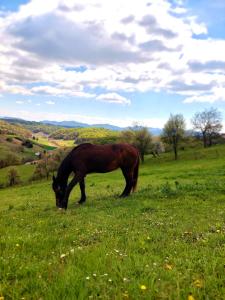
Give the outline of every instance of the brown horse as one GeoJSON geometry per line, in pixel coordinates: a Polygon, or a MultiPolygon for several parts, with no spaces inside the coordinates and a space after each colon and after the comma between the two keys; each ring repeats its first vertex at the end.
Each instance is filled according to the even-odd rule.
{"type": "Polygon", "coordinates": [[[121,195],[121,197],[125,197],[135,190],[137,184],[139,164],[139,152],[134,146],[127,144],[94,145],[89,143],[84,143],[74,148],[66,157],[62,162],[57,173],[57,177],[53,176],[53,182],[52,187],[55,193],[56,199],[56,207],[67,209],[68,199],[71,191],[76,184],[79,183],[81,192],[81,200],[77,203],[81,204],[84,203],[86,199],[85,188],[85,183],[84,179],[87,174],[94,173],[103,173],[110,172],[119,168],[121,168],[126,181],[126,185],[124,190],[121,195]],[[75,176],[67,186],[69,176],[74,171],[75,176]]]}

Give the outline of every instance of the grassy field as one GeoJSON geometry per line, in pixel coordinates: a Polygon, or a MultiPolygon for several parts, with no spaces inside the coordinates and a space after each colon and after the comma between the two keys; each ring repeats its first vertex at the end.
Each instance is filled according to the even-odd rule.
{"type": "MultiPolygon", "coordinates": [[[[35,165],[18,165],[16,166],[9,166],[5,168],[0,169],[0,185],[7,185],[8,179],[8,173],[10,169],[16,169],[19,176],[21,182],[24,183],[28,183],[33,174],[35,169],[35,165]]],[[[0,202],[1,204],[1,199],[0,202]]]]}
{"type": "Polygon", "coordinates": [[[56,210],[54,196],[51,190],[51,182],[42,182],[0,190],[0,295],[7,299],[152,299],[209,299],[225,299],[225,162],[224,158],[225,146],[205,150],[185,151],[181,153],[181,159],[176,162],[171,160],[171,154],[165,154],[160,159],[147,158],[145,164],[141,166],[138,191],[126,200],[118,198],[124,184],[120,170],[105,175],[95,174],[87,177],[87,203],[81,207],[75,204],[79,197],[78,187],[72,193],[67,212],[62,214],[56,210]]]}

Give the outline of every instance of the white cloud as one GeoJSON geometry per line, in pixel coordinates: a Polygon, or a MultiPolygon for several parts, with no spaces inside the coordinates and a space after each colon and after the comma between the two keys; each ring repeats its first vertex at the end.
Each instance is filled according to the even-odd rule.
{"type": "Polygon", "coordinates": [[[116,93],[109,93],[105,94],[102,94],[95,98],[98,100],[105,102],[121,104],[130,104],[131,102],[130,100],[116,93]]]}
{"type": "Polygon", "coordinates": [[[54,105],[56,103],[54,101],[48,100],[50,101],[46,101],[46,104],[50,105],[54,105]]]}
{"type": "Polygon", "coordinates": [[[217,66],[224,67],[225,40],[207,38],[207,27],[194,16],[190,16],[185,7],[185,1],[179,0],[175,1],[173,6],[168,0],[123,1],[119,0],[49,0],[42,6],[38,0],[31,0],[28,4],[22,5],[19,11],[11,13],[0,15],[0,39],[5,41],[0,46],[0,92],[22,95],[49,95],[57,97],[65,96],[75,98],[92,98],[96,100],[128,105],[131,101],[119,95],[122,92],[166,91],[183,95],[186,103],[196,101],[201,101],[203,91],[209,96],[203,98],[210,102],[222,100],[217,91],[225,86],[225,73],[217,66]],[[93,92],[95,88],[103,90],[100,95],[93,92]],[[205,35],[205,39],[197,39],[198,35],[205,35]],[[79,66],[85,66],[85,71],[79,71],[79,66]]]}
{"type": "Polygon", "coordinates": [[[18,105],[24,104],[24,101],[22,101],[18,100],[17,102],[16,100],[16,104],[20,104],[18,105]]]}

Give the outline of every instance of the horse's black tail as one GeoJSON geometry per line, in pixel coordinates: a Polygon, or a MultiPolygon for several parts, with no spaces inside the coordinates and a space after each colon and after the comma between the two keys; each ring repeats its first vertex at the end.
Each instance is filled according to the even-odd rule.
{"type": "Polygon", "coordinates": [[[134,192],[136,191],[138,179],[139,169],[140,158],[139,155],[138,155],[136,164],[134,169],[133,176],[133,182],[132,191],[134,192]]]}

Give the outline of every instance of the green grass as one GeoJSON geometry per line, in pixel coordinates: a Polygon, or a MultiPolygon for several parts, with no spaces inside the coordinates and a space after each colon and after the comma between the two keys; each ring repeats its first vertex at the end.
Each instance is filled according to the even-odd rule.
{"type": "MultiPolygon", "coordinates": [[[[8,173],[11,168],[12,170],[12,168],[17,170],[20,180],[22,184],[24,183],[28,183],[28,182],[32,175],[35,169],[35,165],[18,165],[16,166],[9,166],[5,168],[1,169],[0,170],[0,184],[6,185],[8,181],[8,173]]],[[[0,201],[1,203],[1,199],[0,201]]]]}
{"type": "Polygon", "coordinates": [[[167,299],[187,299],[190,292],[196,299],[224,299],[225,291],[224,261],[225,245],[225,168],[224,154],[225,150],[224,146],[205,150],[185,151],[181,153],[181,160],[176,162],[171,160],[171,154],[166,154],[158,159],[147,158],[145,164],[141,166],[138,191],[126,200],[118,198],[124,184],[120,171],[104,174],[94,174],[87,177],[87,203],[81,207],[74,204],[79,198],[78,186],[72,193],[67,212],[62,214],[56,210],[54,196],[51,190],[51,182],[41,182],[9,189],[0,190],[0,294],[7,299],[167,299]],[[140,289],[143,284],[147,290],[140,289]]]}

